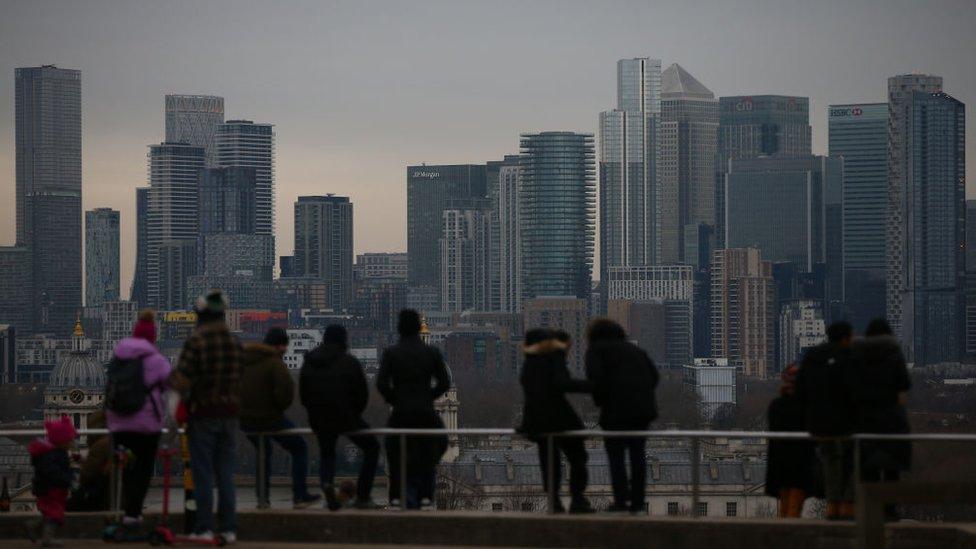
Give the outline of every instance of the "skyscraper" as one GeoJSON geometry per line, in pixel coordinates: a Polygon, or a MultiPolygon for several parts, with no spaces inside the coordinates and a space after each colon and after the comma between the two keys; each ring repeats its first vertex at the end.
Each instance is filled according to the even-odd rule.
{"type": "Polygon", "coordinates": [[[352,305],[353,285],[352,275],[353,253],[353,206],[348,197],[328,195],[299,197],[294,206],[295,247],[294,256],[294,276],[321,279],[329,284],[329,307],[336,311],[342,311],[352,305]]]}
{"type": "Polygon", "coordinates": [[[499,168],[498,183],[498,200],[496,208],[498,219],[497,231],[499,280],[499,310],[513,313],[521,311],[521,230],[519,214],[519,178],[518,155],[506,156],[505,163],[499,168]]]}
{"type": "Polygon", "coordinates": [[[138,187],[136,191],[136,252],[135,265],[130,296],[130,300],[136,303],[141,308],[149,307],[148,294],[148,208],[149,187],[138,187]]]}
{"type": "Polygon", "coordinates": [[[897,336],[901,337],[904,343],[908,343],[903,326],[904,304],[906,262],[904,238],[907,192],[910,164],[910,134],[914,91],[929,92],[942,92],[942,78],[937,76],[910,74],[890,77],[888,81],[888,169],[887,190],[885,246],[886,262],[886,316],[897,336]]]}
{"type": "Polygon", "coordinates": [[[592,134],[565,132],[544,132],[521,135],[519,196],[522,267],[522,300],[546,296],[567,296],[590,300],[594,244],[595,191],[594,186],[594,147],[592,134]]]}
{"type": "Polygon", "coordinates": [[[16,225],[17,244],[28,248],[32,254],[33,329],[40,332],[53,332],[63,335],[70,333],[81,304],[82,286],[81,76],[80,71],[47,66],[18,68],[15,71],[16,225]]]}
{"type": "MultiPolygon", "coordinates": [[[[809,99],[805,97],[770,95],[720,97],[720,119],[716,165],[717,174],[716,185],[716,227],[724,227],[724,173],[728,171],[728,161],[733,160],[766,157],[802,157],[811,155],[811,127],[809,123],[809,99]]],[[[717,246],[724,246],[724,232],[720,229],[717,234],[717,246]]]]}
{"type": "Polygon", "coordinates": [[[167,94],[165,98],[165,143],[179,143],[203,147],[205,151],[206,165],[210,167],[216,166],[215,134],[218,126],[224,122],[224,98],[216,96],[199,95],[167,94]]]}
{"type": "Polygon", "coordinates": [[[942,83],[937,77],[908,75],[889,78],[890,114],[889,192],[897,195],[897,201],[890,201],[889,224],[893,216],[901,220],[900,226],[889,226],[888,255],[889,266],[888,287],[890,316],[897,316],[907,359],[920,365],[957,361],[961,355],[963,345],[965,252],[965,105],[947,94],[928,90],[942,83]]]}
{"type": "Polygon", "coordinates": [[[491,249],[492,231],[490,202],[486,199],[472,201],[444,210],[443,216],[444,232],[440,240],[441,288],[441,310],[451,312],[461,312],[467,310],[488,310],[491,294],[491,249]]]}
{"type": "Polygon", "coordinates": [[[275,223],[275,186],[274,133],[272,124],[255,123],[249,120],[231,120],[217,126],[215,140],[217,166],[228,168],[253,168],[255,175],[254,208],[255,222],[254,233],[260,235],[274,235],[275,223]]]}
{"type": "Polygon", "coordinates": [[[861,330],[872,318],[885,316],[885,232],[887,195],[888,109],[886,103],[833,105],[829,107],[828,127],[829,153],[832,157],[842,157],[844,172],[843,199],[843,238],[845,299],[852,324],[861,330]]]}
{"type": "Polygon", "coordinates": [[[147,279],[147,293],[150,306],[162,310],[184,308],[188,303],[180,288],[185,286],[186,280],[177,278],[193,274],[195,261],[193,257],[198,235],[198,193],[200,174],[205,165],[205,151],[203,147],[175,143],[164,143],[149,146],[149,180],[146,247],[147,279]],[[165,256],[159,252],[164,243],[167,247],[165,256]]]}
{"type": "Polygon", "coordinates": [[[618,105],[616,109],[600,113],[599,135],[600,145],[600,176],[601,280],[605,280],[607,269],[612,266],[636,266],[654,263],[654,202],[657,148],[656,133],[661,101],[661,61],[645,58],[618,60],[617,67],[618,105]]]}
{"type": "Polygon", "coordinates": [[[730,364],[749,376],[765,377],[772,373],[775,363],[775,293],[770,262],[763,260],[759,250],[754,248],[714,250],[711,263],[712,281],[711,295],[712,335],[712,358],[727,358],[730,364]]]}
{"type": "Polygon", "coordinates": [[[487,193],[486,165],[420,165],[407,167],[407,222],[408,226],[407,243],[409,279],[408,283],[412,291],[427,292],[440,296],[440,256],[439,241],[443,233],[443,211],[448,208],[450,201],[485,197],[487,193]]]}
{"type": "Polygon", "coordinates": [[[120,212],[109,208],[98,208],[86,212],[85,228],[86,240],[85,268],[86,274],[85,297],[86,307],[101,307],[105,301],[118,301],[120,291],[120,212]]]}
{"type": "Polygon", "coordinates": [[[716,143],[719,118],[719,105],[713,93],[679,65],[674,64],[662,73],[661,98],[661,117],[659,133],[658,188],[656,195],[656,259],[658,263],[672,263],[683,262],[695,264],[700,254],[686,258],[686,230],[698,236],[702,224],[715,227],[715,165],[716,143]]]}
{"type": "Polygon", "coordinates": [[[488,202],[490,221],[490,230],[489,271],[488,275],[490,288],[485,310],[496,311],[503,311],[503,292],[507,290],[505,286],[509,283],[510,277],[507,267],[503,267],[503,261],[507,262],[515,250],[502,250],[503,211],[509,211],[502,203],[503,198],[511,198],[500,195],[503,189],[510,193],[510,185],[501,178],[511,178],[514,174],[517,178],[518,155],[506,155],[501,161],[490,161],[486,162],[486,198],[488,202]]]}
{"type": "Polygon", "coordinates": [[[219,233],[242,234],[256,234],[256,228],[256,184],[255,169],[237,167],[235,168],[207,168],[202,171],[198,193],[198,201],[199,231],[201,235],[219,233]]]}

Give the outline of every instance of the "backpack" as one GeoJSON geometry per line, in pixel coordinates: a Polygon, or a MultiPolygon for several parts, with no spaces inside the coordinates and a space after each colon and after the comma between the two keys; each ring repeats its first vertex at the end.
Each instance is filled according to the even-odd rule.
{"type": "Polygon", "coordinates": [[[107,381],[105,399],[106,409],[123,416],[130,416],[136,414],[144,407],[150,388],[145,385],[142,357],[124,360],[114,356],[107,367],[107,381]]]}

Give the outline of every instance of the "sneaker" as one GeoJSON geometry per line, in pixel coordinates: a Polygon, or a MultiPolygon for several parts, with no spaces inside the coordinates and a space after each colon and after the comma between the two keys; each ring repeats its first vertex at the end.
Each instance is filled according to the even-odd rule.
{"type": "Polygon", "coordinates": [[[214,535],[212,531],[207,531],[203,532],[197,533],[192,533],[186,537],[190,542],[203,543],[212,543],[215,539],[214,535]]]}
{"type": "Polygon", "coordinates": [[[325,498],[325,508],[331,511],[338,511],[342,506],[338,499],[334,485],[329,484],[322,487],[325,498]]]}
{"type": "Polygon", "coordinates": [[[317,494],[310,494],[297,501],[293,502],[293,509],[299,510],[300,509],[304,509],[316,504],[322,500],[322,496],[317,494]]]}
{"type": "Polygon", "coordinates": [[[224,545],[228,545],[236,543],[237,539],[236,532],[225,532],[220,534],[220,537],[224,544],[224,545]]]}
{"type": "Polygon", "coordinates": [[[44,522],[41,531],[42,531],[41,544],[42,547],[62,547],[64,546],[63,542],[55,538],[56,528],[55,524],[48,522],[44,522]]]}
{"type": "Polygon", "coordinates": [[[430,511],[434,510],[434,504],[430,498],[422,498],[420,505],[420,510],[425,511],[430,511]]]}
{"type": "Polygon", "coordinates": [[[362,510],[374,510],[380,507],[371,499],[362,499],[364,500],[357,499],[353,505],[355,509],[362,510]]]}

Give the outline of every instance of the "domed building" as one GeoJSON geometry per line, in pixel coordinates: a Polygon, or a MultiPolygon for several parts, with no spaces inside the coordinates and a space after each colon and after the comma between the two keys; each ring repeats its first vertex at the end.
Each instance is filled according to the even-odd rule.
{"type": "Polygon", "coordinates": [[[71,418],[76,428],[87,429],[90,415],[103,408],[106,378],[105,369],[97,360],[90,348],[90,340],[86,339],[80,320],[76,322],[72,339],[72,348],[70,352],[63,353],[50,376],[50,380],[44,392],[44,420],[60,418],[63,413],[71,418]]]}

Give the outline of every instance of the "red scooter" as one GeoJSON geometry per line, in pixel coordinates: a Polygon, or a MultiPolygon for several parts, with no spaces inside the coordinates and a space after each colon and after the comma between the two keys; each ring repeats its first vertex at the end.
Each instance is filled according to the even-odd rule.
{"type": "Polygon", "coordinates": [[[169,513],[169,500],[171,471],[172,467],[171,463],[172,457],[178,452],[164,447],[158,452],[163,464],[163,504],[160,522],[149,535],[149,541],[153,546],[166,545],[195,545],[222,546],[226,545],[226,540],[220,535],[215,535],[212,540],[201,540],[178,534],[168,525],[169,513]]]}

